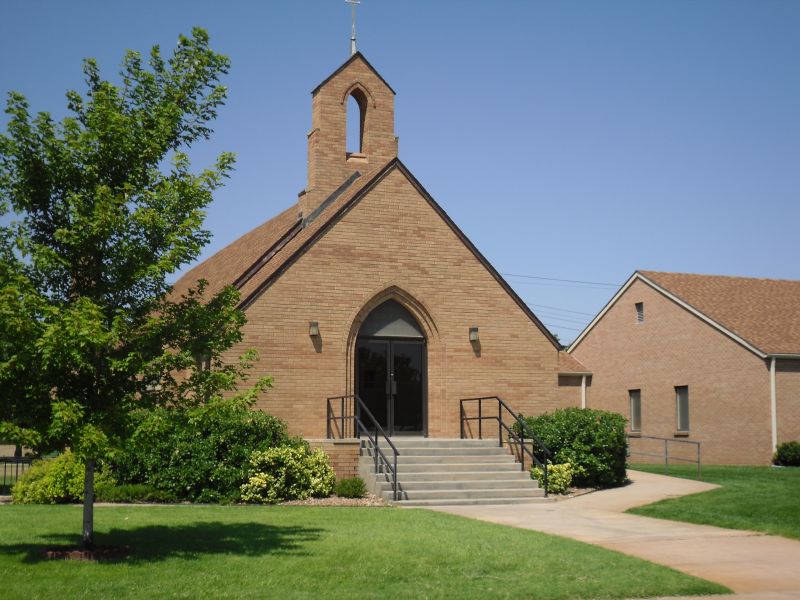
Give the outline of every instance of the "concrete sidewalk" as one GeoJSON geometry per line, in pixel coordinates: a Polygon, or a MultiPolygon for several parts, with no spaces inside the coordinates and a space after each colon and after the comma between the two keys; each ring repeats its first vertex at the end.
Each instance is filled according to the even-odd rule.
{"type": "Polygon", "coordinates": [[[718,487],[707,483],[634,471],[628,471],[632,483],[626,487],[595,492],[574,498],[545,504],[465,506],[441,506],[430,509],[482,520],[554,534],[597,545],[664,565],[726,586],[738,593],[755,593],[754,598],[768,592],[783,592],[774,598],[800,597],[800,542],[780,537],[751,532],[662,520],[623,513],[626,509],[663,499],[701,492],[718,487]]]}

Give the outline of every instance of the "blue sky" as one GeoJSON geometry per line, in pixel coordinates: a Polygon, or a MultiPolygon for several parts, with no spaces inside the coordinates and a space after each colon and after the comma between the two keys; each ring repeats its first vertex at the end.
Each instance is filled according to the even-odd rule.
{"type": "MultiPolygon", "coordinates": [[[[396,91],[396,132],[400,138],[400,158],[501,273],[620,285],[637,268],[658,270],[799,279],[798,241],[800,204],[800,1],[776,0],[486,1],[363,0],[358,12],[359,48],[396,91]]],[[[215,235],[205,257],[292,203],[305,184],[306,134],[310,126],[310,91],[348,57],[350,10],[341,0],[309,0],[305,2],[4,1],[0,29],[0,93],[17,90],[27,95],[33,108],[63,115],[65,90],[82,88],[81,59],[95,56],[108,77],[115,73],[126,48],[145,52],[156,42],[166,50],[195,24],[209,29],[214,48],[232,57],[229,100],[215,126],[215,135],[191,154],[196,167],[208,165],[221,150],[238,153],[237,170],[208,211],[207,225],[215,235]]],[[[614,292],[614,287],[508,276],[509,282],[563,341],[569,341],[614,292]]]]}

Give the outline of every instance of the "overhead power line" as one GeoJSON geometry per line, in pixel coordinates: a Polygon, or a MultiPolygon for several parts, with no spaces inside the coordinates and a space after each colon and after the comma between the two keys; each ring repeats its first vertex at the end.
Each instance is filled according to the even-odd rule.
{"type": "Polygon", "coordinates": [[[622,284],[612,283],[577,280],[554,278],[550,277],[527,275],[521,274],[501,273],[502,276],[507,277],[517,277],[525,279],[531,279],[558,282],[601,286],[618,288],[622,284]]]}
{"type": "Polygon", "coordinates": [[[583,328],[577,328],[569,327],[561,325],[556,325],[545,323],[544,324],[545,326],[549,328],[558,329],[564,329],[574,331],[579,331],[577,332],[583,331],[583,328]]]}
{"type": "Polygon", "coordinates": [[[530,306],[535,306],[541,308],[556,310],[556,311],[569,313],[591,317],[595,315],[592,313],[587,313],[579,311],[571,310],[547,305],[543,305],[530,302],[526,302],[530,306]]]}

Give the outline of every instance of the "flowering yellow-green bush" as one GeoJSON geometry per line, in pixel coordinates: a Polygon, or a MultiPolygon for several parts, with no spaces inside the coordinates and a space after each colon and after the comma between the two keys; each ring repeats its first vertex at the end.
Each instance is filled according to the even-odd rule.
{"type": "Polygon", "coordinates": [[[335,475],[329,464],[327,455],[321,450],[312,450],[305,444],[290,446],[286,445],[271,448],[264,451],[256,451],[251,454],[249,462],[249,481],[241,486],[242,501],[253,503],[275,503],[289,500],[328,496],[332,492],[335,482],[335,475]]]}
{"type": "MultiPolygon", "coordinates": [[[[27,504],[52,504],[83,501],[85,466],[71,451],[67,450],[56,458],[34,462],[31,467],[12,488],[12,499],[14,503],[27,504]]],[[[99,485],[113,484],[113,478],[101,470],[97,470],[94,479],[95,489],[99,485]]]]}
{"type": "MultiPolygon", "coordinates": [[[[573,477],[573,469],[571,463],[553,464],[549,460],[547,465],[548,483],[548,493],[563,494],[567,493],[572,483],[573,477]]],[[[531,477],[537,480],[543,485],[543,477],[544,473],[542,467],[534,466],[531,470],[531,477]]]]}

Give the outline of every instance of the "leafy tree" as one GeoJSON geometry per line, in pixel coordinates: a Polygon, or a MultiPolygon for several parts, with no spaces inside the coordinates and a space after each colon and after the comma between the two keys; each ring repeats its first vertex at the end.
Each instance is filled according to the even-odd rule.
{"type": "MultiPolygon", "coordinates": [[[[0,213],[17,219],[0,228],[0,438],[39,448],[71,448],[85,464],[83,544],[91,547],[93,534],[93,480],[95,463],[120,441],[132,409],[172,402],[202,402],[218,396],[221,390],[234,389],[245,365],[223,365],[219,354],[241,338],[242,315],[236,311],[237,292],[227,288],[211,300],[203,297],[204,285],[177,300],[169,296],[168,276],[196,257],[211,235],[201,227],[206,206],[233,166],[233,155],[224,152],[212,167],[193,174],[186,152],[196,142],[212,135],[210,126],[227,94],[219,79],[228,72],[229,58],[210,50],[206,31],[196,28],[189,37],[181,36],[170,57],[164,58],[156,45],[145,62],[138,52],[125,53],[118,84],[102,79],[95,60],[85,60],[86,96],[73,91],[66,93],[69,116],[56,123],[46,111],[32,116],[24,95],[9,94],[7,134],[0,136],[0,213]],[[194,368],[188,377],[176,376],[174,371],[193,367],[196,356],[204,356],[205,368],[194,368]]],[[[256,391],[270,384],[264,379],[256,384],[256,391]]]]}

